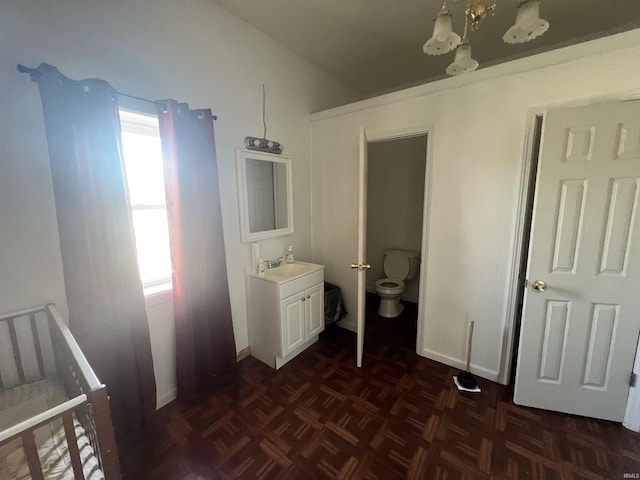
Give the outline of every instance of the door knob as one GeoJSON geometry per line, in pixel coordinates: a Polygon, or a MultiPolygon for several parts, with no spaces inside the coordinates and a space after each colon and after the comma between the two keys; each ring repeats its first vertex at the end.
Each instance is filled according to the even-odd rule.
{"type": "Polygon", "coordinates": [[[544,292],[548,287],[548,286],[544,281],[540,280],[536,280],[531,283],[532,288],[540,292],[544,292]]]}
{"type": "Polygon", "coordinates": [[[361,271],[365,269],[370,269],[372,265],[368,264],[358,264],[352,263],[351,266],[352,269],[357,269],[361,271]]]}

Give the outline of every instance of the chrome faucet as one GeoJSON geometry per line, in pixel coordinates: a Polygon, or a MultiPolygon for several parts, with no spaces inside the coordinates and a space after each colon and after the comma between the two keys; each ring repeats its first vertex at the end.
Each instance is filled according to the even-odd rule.
{"type": "Polygon", "coordinates": [[[266,267],[269,269],[275,268],[281,266],[281,265],[283,261],[283,257],[280,257],[274,260],[266,260],[266,267]]]}

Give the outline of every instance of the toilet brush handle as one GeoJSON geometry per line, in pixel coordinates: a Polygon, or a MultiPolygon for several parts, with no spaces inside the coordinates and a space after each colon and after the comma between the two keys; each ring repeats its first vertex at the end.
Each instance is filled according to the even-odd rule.
{"type": "Polygon", "coordinates": [[[471,351],[472,347],[472,342],[474,327],[475,322],[470,320],[468,328],[468,339],[467,350],[466,367],[466,371],[469,372],[470,370],[471,351]]]}

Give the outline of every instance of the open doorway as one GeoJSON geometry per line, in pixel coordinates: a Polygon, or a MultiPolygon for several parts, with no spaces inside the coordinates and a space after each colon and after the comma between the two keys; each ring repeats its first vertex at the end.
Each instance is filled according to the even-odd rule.
{"type": "Polygon", "coordinates": [[[371,266],[366,277],[366,334],[367,348],[373,351],[390,347],[415,351],[417,328],[419,293],[420,263],[424,217],[425,177],[427,154],[427,134],[369,141],[367,147],[366,245],[368,262],[371,266]],[[403,284],[402,288],[395,288],[392,284],[395,276],[400,276],[406,266],[408,278],[398,278],[403,284]],[[392,256],[399,261],[400,271],[395,273],[392,266],[393,260],[389,260],[385,272],[385,260],[392,256]]]}

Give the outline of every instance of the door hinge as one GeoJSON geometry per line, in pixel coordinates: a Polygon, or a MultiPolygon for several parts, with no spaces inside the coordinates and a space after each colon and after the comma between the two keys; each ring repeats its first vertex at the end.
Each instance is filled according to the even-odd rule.
{"type": "Polygon", "coordinates": [[[636,387],[638,382],[638,374],[632,372],[630,376],[630,387],[636,387]]]}

